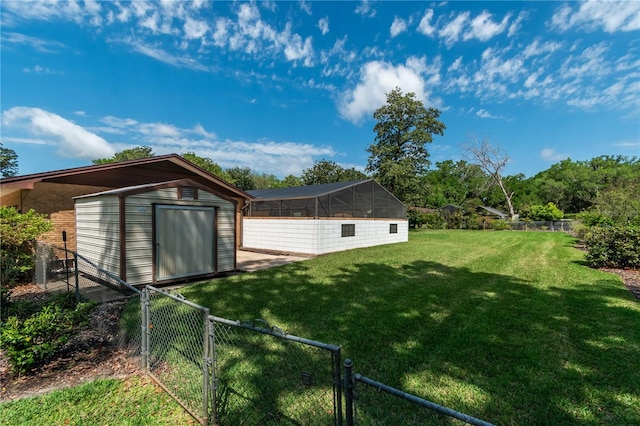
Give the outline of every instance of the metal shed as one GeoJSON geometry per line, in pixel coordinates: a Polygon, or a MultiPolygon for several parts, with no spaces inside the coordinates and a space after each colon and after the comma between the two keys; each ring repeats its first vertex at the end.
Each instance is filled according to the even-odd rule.
{"type": "Polygon", "coordinates": [[[392,194],[372,179],[310,186],[248,191],[255,198],[251,200],[243,220],[243,233],[242,246],[247,248],[310,254],[320,254],[356,248],[408,241],[408,225],[406,207],[392,194]]]}
{"type": "Polygon", "coordinates": [[[114,273],[132,285],[168,283],[213,275],[236,270],[235,231],[235,201],[190,179],[172,181],[128,187],[91,194],[74,198],[76,217],[77,251],[100,267],[114,273]]]}

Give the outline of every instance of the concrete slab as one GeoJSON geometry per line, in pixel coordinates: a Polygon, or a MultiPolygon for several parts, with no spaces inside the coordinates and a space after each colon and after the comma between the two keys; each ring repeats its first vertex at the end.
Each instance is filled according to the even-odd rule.
{"type": "Polygon", "coordinates": [[[290,263],[308,260],[314,256],[308,256],[285,253],[269,253],[256,251],[242,250],[243,249],[237,251],[237,268],[238,270],[247,272],[265,269],[290,263]]]}

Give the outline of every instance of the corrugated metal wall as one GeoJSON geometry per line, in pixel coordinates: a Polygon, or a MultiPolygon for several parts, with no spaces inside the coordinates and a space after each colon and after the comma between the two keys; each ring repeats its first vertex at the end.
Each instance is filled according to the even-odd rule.
{"type": "MultiPolygon", "coordinates": [[[[217,259],[217,272],[224,272],[233,270],[235,266],[235,233],[234,224],[235,208],[233,203],[202,190],[198,191],[198,200],[178,200],[177,192],[179,188],[171,187],[128,196],[125,199],[127,266],[126,281],[134,285],[151,283],[153,274],[153,204],[160,204],[200,206],[216,206],[217,224],[217,246],[215,252],[217,259]]],[[[78,252],[106,269],[119,275],[119,203],[118,196],[112,194],[76,199],[76,216],[78,235],[78,252]]]]}
{"type": "Polygon", "coordinates": [[[98,266],[119,276],[120,254],[120,239],[119,202],[117,196],[102,195],[89,198],[83,198],[76,200],[76,235],[77,239],[76,250],[98,266]]]}

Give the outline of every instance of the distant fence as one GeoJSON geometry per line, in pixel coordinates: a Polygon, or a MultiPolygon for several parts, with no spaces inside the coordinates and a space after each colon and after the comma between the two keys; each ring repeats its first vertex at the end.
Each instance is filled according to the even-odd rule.
{"type": "Polygon", "coordinates": [[[573,220],[560,220],[558,221],[513,221],[507,222],[512,230],[539,231],[564,232],[571,232],[573,220]]]}

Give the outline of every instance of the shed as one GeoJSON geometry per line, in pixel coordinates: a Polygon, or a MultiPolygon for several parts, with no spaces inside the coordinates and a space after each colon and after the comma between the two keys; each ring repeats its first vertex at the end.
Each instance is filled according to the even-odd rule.
{"type": "Polygon", "coordinates": [[[372,179],[297,187],[248,191],[254,198],[249,201],[249,207],[243,219],[243,231],[242,246],[248,248],[310,254],[321,254],[356,248],[408,241],[408,224],[406,207],[392,194],[372,179]]]}
{"type": "Polygon", "coordinates": [[[171,181],[127,187],[75,197],[77,251],[100,267],[114,273],[132,285],[167,283],[221,274],[236,270],[235,230],[235,217],[236,201],[188,178],[171,181]]]}

